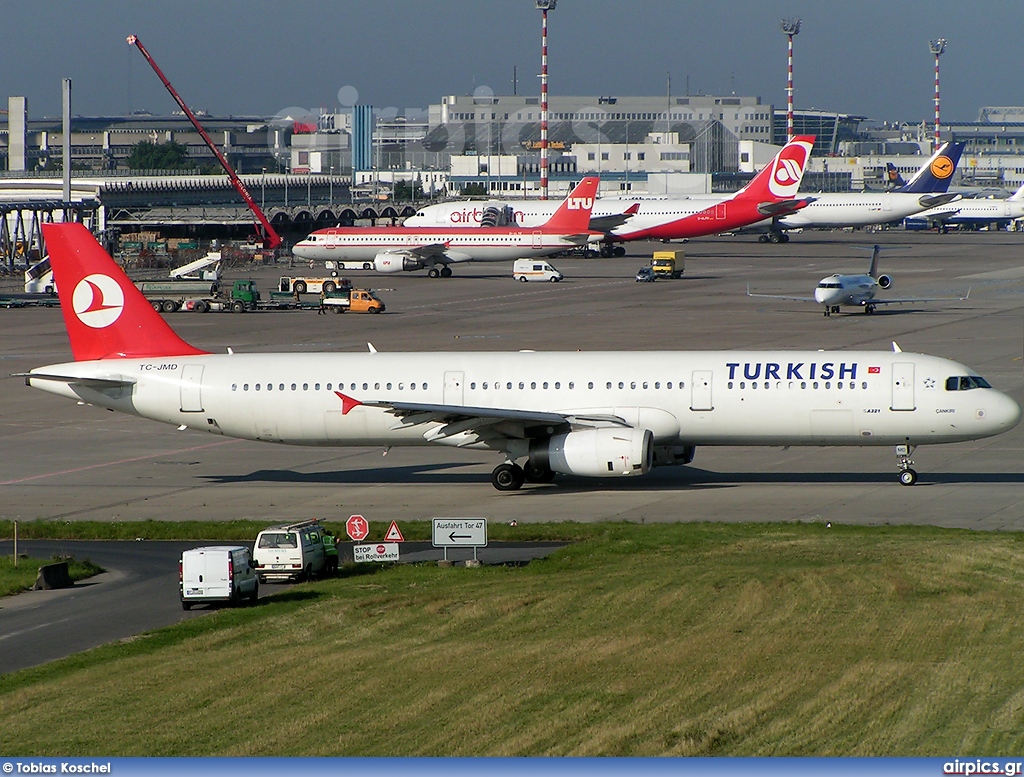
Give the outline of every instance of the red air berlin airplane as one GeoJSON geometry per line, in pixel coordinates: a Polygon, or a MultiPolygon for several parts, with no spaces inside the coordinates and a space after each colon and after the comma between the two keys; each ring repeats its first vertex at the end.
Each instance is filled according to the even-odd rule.
{"type": "Polygon", "coordinates": [[[503,261],[544,256],[587,243],[600,235],[588,228],[599,181],[598,177],[586,177],[578,184],[550,218],[539,227],[426,227],[415,230],[398,227],[371,228],[341,227],[317,230],[294,246],[293,254],[304,259],[350,263],[357,262],[363,268],[388,273],[428,268],[429,277],[451,277],[450,264],[469,261],[503,261]]]}

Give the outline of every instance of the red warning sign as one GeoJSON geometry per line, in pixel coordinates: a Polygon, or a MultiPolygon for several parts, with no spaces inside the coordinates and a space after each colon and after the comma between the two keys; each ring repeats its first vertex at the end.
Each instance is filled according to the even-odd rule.
{"type": "Polygon", "coordinates": [[[361,515],[351,515],[346,522],[346,530],[349,537],[353,540],[357,542],[364,540],[367,536],[369,532],[368,521],[361,515]]]}
{"type": "Polygon", "coordinates": [[[385,541],[394,542],[404,542],[404,538],[396,522],[392,521],[385,536],[385,541]]]}

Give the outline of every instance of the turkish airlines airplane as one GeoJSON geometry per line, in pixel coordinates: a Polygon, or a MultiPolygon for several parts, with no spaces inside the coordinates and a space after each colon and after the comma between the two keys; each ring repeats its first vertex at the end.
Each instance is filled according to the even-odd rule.
{"type": "Polygon", "coordinates": [[[909,486],[918,480],[909,456],[916,445],[980,439],[1014,428],[1022,409],[966,366],[944,358],[896,351],[484,352],[210,354],[181,340],[81,224],[46,224],[42,227],[51,258],[74,361],[37,368],[24,375],[27,385],[80,402],[216,435],[308,446],[444,446],[490,450],[505,456],[492,473],[492,484],[503,492],[520,488],[526,482],[549,482],[557,474],[604,478],[638,477],[657,465],[690,463],[698,445],[787,446],[896,446],[901,482],[909,486]]]}
{"type": "Polygon", "coordinates": [[[767,298],[818,303],[824,306],[824,317],[830,317],[832,313],[839,313],[843,306],[861,307],[866,314],[872,314],[878,305],[941,301],[963,301],[969,298],[970,288],[965,296],[955,297],[879,298],[875,295],[878,290],[885,290],[892,286],[893,280],[891,276],[878,273],[877,265],[880,246],[874,245],[869,274],[841,274],[835,273],[822,279],[815,288],[813,297],[751,293],[748,284],[747,295],[751,297],[767,298]]]}
{"type": "Polygon", "coordinates": [[[433,278],[452,276],[450,264],[469,261],[503,261],[544,256],[587,243],[598,234],[589,230],[591,212],[599,182],[598,177],[585,177],[543,225],[529,229],[517,226],[491,227],[425,227],[413,230],[402,227],[340,227],[317,230],[295,245],[293,254],[304,259],[330,261],[340,268],[349,269],[344,262],[359,262],[362,268],[387,273],[418,270],[429,266],[428,275],[433,278]]]}
{"type": "MultiPolygon", "coordinates": [[[[614,250],[612,243],[638,240],[679,240],[731,231],[762,221],[767,217],[774,219],[797,212],[809,204],[810,199],[797,199],[796,195],[814,142],[814,136],[796,136],[742,190],[727,196],[710,195],[671,199],[630,200],[604,199],[595,201],[590,229],[602,233],[602,255],[624,255],[624,249],[614,250]]],[[[517,221],[526,227],[544,220],[552,205],[542,200],[524,200],[507,203],[487,203],[467,209],[466,203],[448,203],[425,207],[404,222],[403,228],[420,228],[427,224],[448,221],[455,223],[476,222],[507,207],[512,209],[517,221]]]]}

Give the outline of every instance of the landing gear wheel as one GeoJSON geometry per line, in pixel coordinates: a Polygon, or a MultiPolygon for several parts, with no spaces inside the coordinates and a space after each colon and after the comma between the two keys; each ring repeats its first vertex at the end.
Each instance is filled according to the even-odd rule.
{"type": "Polygon", "coordinates": [[[870,305],[866,305],[865,310],[866,315],[870,315],[874,313],[875,309],[874,305],[870,305]]]}
{"type": "Polygon", "coordinates": [[[451,268],[447,265],[441,268],[440,273],[441,277],[448,278],[452,276],[453,272],[451,268]]]}
{"type": "Polygon", "coordinates": [[[780,233],[779,237],[779,241],[782,243],[787,243],[791,240],[790,239],[789,235],[785,233],[780,233]]]}
{"type": "Polygon", "coordinates": [[[492,473],[492,484],[498,491],[512,491],[520,489],[525,481],[525,475],[522,468],[515,464],[506,462],[495,468],[492,473]]]}
{"type": "Polygon", "coordinates": [[[770,242],[770,237],[766,234],[762,234],[758,236],[758,242],[762,244],[766,244],[766,243],[770,242]]]}
{"type": "Polygon", "coordinates": [[[436,278],[440,277],[440,271],[437,267],[433,267],[428,270],[428,277],[432,278],[436,278]]]}
{"type": "Polygon", "coordinates": [[[621,257],[626,255],[626,251],[625,247],[621,246],[616,246],[613,250],[613,256],[617,257],[621,257]]]}
{"type": "Polygon", "coordinates": [[[915,485],[918,479],[918,474],[914,469],[908,468],[901,471],[899,475],[899,482],[905,486],[911,486],[915,485]]]}
{"type": "Polygon", "coordinates": [[[774,243],[772,244],[776,244],[781,243],[780,234],[775,232],[771,232],[768,237],[769,242],[774,243]]]}
{"type": "Polygon", "coordinates": [[[528,461],[523,469],[525,480],[531,483],[550,483],[554,479],[555,473],[549,467],[536,465],[528,461]]]}
{"type": "Polygon", "coordinates": [[[603,258],[609,258],[613,256],[613,247],[606,245],[602,245],[600,252],[600,256],[603,258]]]}

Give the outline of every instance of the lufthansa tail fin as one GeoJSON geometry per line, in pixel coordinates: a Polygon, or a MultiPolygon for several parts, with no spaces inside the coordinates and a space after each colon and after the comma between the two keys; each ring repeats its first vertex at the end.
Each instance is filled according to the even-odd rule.
{"type": "Polygon", "coordinates": [[[589,231],[590,218],[599,183],[599,178],[595,176],[588,176],[581,180],[546,223],[540,228],[548,232],[556,232],[564,234],[577,234],[589,231]]]}
{"type": "Polygon", "coordinates": [[[947,192],[953,176],[965,146],[965,143],[951,142],[946,142],[939,148],[925,164],[910,180],[907,184],[895,190],[899,192],[921,194],[942,193],[947,192]]]}
{"type": "Polygon", "coordinates": [[[886,162],[886,178],[887,188],[897,188],[907,186],[907,181],[902,176],[892,162],[886,162]]]}
{"type": "Polygon", "coordinates": [[[742,189],[732,199],[750,199],[758,203],[775,202],[793,199],[797,194],[815,139],[815,135],[799,135],[793,137],[780,151],[771,162],[764,168],[742,189]]]}
{"type": "Polygon", "coordinates": [[[107,359],[184,356],[206,353],[185,342],[176,334],[83,225],[76,223],[42,224],[43,236],[48,252],[75,361],[107,359]]]}

